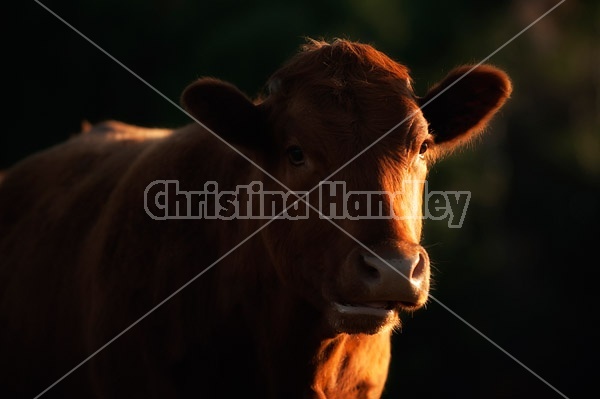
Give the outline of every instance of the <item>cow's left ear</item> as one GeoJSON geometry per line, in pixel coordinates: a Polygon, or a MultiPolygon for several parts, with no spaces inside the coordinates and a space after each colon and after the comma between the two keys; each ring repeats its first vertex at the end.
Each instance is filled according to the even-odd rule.
{"type": "Polygon", "coordinates": [[[183,92],[180,100],[183,107],[195,118],[231,144],[249,147],[255,147],[261,144],[261,138],[264,134],[264,118],[262,112],[248,97],[232,84],[213,78],[201,78],[189,85],[183,92]]]}
{"type": "Polygon", "coordinates": [[[442,81],[431,88],[425,96],[418,100],[425,118],[428,122],[430,131],[434,138],[434,141],[442,151],[450,149],[471,139],[483,130],[491,118],[505,102],[512,90],[510,79],[504,72],[490,65],[480,65],[465,75],[472,67],[468,66],[459,67],[451,71],[442,81]]]}

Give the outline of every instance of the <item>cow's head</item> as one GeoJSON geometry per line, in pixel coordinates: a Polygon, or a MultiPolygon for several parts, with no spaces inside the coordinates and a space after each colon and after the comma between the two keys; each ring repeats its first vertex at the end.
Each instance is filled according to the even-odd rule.
{"type": "MultiPolygon", "coordinates": [[[[428,169],[434,161],[480,133],[511,92],[511,84],[505,73],[491,66],[460,67],[452,71],[423,97],[414,95],[407,69],[368,45],[337,40],[331,44],[313,41],[272,76],[267,85],[269,94],[253,103],[232,85],[213,79],[201,79],[190,85],[183,94],[182,103],[191,114],[251,157],[292,190],[309,191],[325,179],[345,184],[345,191],[401,193],[389,201],[367,203],[367,195],[353,197],[346,218],[332,220],[336,227],[312,209],[307,220],[277,220],[264,229],[263,237],[280,280],[321,312],[328,325],[338,332],[357,333],[374,333],[399,324],[399,310],[416,310],[427,301],[431,269],[427,252],[420,244],[423,188],[428,169]],[[396,216],[392,218],[367,218],[369,209],[372,215],[396,216]]],[[[338,217],[345,201],[330,190],[332,186],[324,184],[308,194],[309,202],[326,216],[334,216],[332,205],[336,206],[338,217]]],[[[268,190],[283,190],[278,184],[262,176],[268,190]]]]}

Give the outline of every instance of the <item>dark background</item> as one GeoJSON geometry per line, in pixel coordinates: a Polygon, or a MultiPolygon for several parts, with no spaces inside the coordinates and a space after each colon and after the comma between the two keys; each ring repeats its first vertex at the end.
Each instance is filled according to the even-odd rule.
{"type": "MultiPolygon", "coordinates": [[[[435,264],[434,297],[569,398],[582,397],[587,389],[595,392],[596,346],[597,297],[593,282],[600,264],[596,253],[600,219],[600,8],[597,1],[569,0],[488,61],[506,70],[513,80],[514,95],[479,142],[434,166],[429,178],[430,190],[470,190],[473,196],[461,229],[449,229],[446,221],[426,221],[424,241],[435,264]]],[[[183,87],[199,76],[215,76],[233,83],[253,97],[269,75],[303,43],[303,36],[330,39],[338,36],[369,43],[411,68],[417,94],[421,94],[456,65],[479,62],[554,5],[557,1],[497,1],[456,0],[451,2],[372,0],[267,1],[109,0],[47,1],[43,3],[176,103],[183,87]]],[[[4,128],[0,138],[0,169],[4,169],[28,155],[62,141],[79,131],[81,122],[114,119],[147,126],[176,127],[191,121],[180,111],[32,0],[19,3],[19,12],[5,12],[4,62],[4,128]]],[[[404,317],[404,328],[394,336],[393,358],[385,398],[459,397],[464,398],[560,398],[558,394],[434,300],[426,309],[404,317]]]]}

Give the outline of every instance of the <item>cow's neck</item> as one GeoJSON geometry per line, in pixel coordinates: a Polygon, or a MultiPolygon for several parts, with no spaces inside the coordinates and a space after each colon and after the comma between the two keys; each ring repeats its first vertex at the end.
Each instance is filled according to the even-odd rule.
{"type": "MultiPolygon", "coordinates": [[[[390,355],[390,332],[373,335],[332,334],[319,312],[310,304],[290,294],[290,290],[282,285],[274,275],[270,276],[261,275],[248,279],[244,278],[239,292],[243,292],[238,309],[243,309],[244,316],[236,321],[238,330],[255,331],[253,352],[258,356],[257,363],[265,383],[267,397],[288,397],[343,398],[347,399],[357,397],[366,398],[377,397],[381,394],[387,373],[390,355]],[[249,323],[246,327],[239,325],[240,322],[249,323]],[[303,396],[298,396],[298,392],[304,392],[303,396]],[[255,285],[247,284],[253,280],[255,285]]],[[[251,269],[265,271],[265,265],[261,264],[251,269]]],[[[254,259],[267,259],[259,257],[254,259]]]]}
{"type": "Polygon", "coordinates": [[[387,376],[390,357],[390,332],[383,332],[376,335],[353,335],[341,334],[332,339],[322,341],[315,359],[315,372],[312,388],[319,398],[379,398],[383,389],[387,376]]]}
{"type": "Polygon", "coordinates": [[[379,398],[387,375],[390,356],[390,337],[389,332],[373,335],[324,334],[320,319],[302,305],[295,305],[279,320],[286,321],[285,325],[277,324],[278,331],[263,330],[261,346],[265,348],[263,362],[269,362],[267,378],[269,378],[273,397],[296,397],[297,392],[304,392],[307,397],[334,399],[369,398],[379,398]],[[297,369],[301,365],[305,365],[301,373],[288,373],[290,369],[297,369]]]}

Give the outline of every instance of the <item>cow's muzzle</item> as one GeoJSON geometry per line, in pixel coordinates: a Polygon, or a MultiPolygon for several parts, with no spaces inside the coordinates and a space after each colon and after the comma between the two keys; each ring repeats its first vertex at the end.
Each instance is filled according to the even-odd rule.
{"type": "Polygon", "coordinates": [[[357,277],[366,289],[367,296],[377,302],[386,301],[396,303],[408,308],[418,308],[426,302],[428,296],[430,275],[429,258],[425,250],[417,244],[408,249],[395,248],[391,247],[377,248],[370,251],[361,251],[359,260],[355,266],[357,277]]]}
{"type": "Polygon", "coordinates": [[[430,276],[429,258],[426,251],[417,244],[400,243],[395,245],[381,245],[367,249],[361,248],[353,251],[341,267],[336,292],[331,311],[336,314],[338,329],[347,332],[376,332],[386,325],[399,323],[398,314],[399,310],[416,310],[426,303],[428,296],[430,276]]]}

